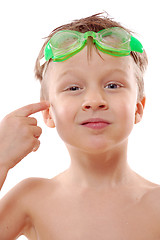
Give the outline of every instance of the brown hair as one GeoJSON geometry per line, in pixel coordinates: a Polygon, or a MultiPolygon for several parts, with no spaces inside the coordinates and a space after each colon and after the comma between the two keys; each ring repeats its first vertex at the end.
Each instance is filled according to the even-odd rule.
{"type": "MultiPolygon", "coordinates": [[[[132,34],[132,32],[124,27],[118,22],[115,21],[106,14],[106,16],[101,13],[97,14],[96,14],[89,17],[83,18],[79,20],[75,20],[72,22],[68,24],[63,25],[53,30],[47,38],[46,36],[46,40],[40,51],[40,52],[36,61],[35,68],[35,77],[40,81],[41,85],[41,99],[43,100],[47,100],[47,94],[43,93],[46,92],[46,84],[44,84],[44,73],[49,63],[49,61],[44,64],[44,65],[40,66],[40,61],[44,56],[44,50],[47,43],[52,37],[55,33],[61,30],[73,30],[78,31],[82,33],[84,33],[88,31],[93,31],[97,32],[103,29],[106,29],[112,27],[120,27],[124,29],[130,34],[132,34]]],[[[138,100],[142,100],[144,95],[144,83],[143,79],[144,73],[147,67],[148,61],[147,56],[145,51],[144,49],[143,53],[135,52],[131,52],[131,56],[133,57],[136,66],[136,76],[138,88],[138,100]]]]}

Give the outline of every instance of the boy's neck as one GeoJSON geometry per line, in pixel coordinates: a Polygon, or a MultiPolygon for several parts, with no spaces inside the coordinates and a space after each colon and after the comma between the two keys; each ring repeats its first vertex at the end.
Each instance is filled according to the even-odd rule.
{"type": "Polygon", "coordinates": [[[128,165],[127,160],[127,145],[123,149],[121,148],[113,149],[107,152],[95,155],[80,151],[74,148],[68,147],[71,159],[71,163],[70,167],[67,172],[67,178],[71,184],[77,186],[87,188],[105,189],[105,188],[123,185],[129,184],[132,179],[133,172],[128,165]]]}

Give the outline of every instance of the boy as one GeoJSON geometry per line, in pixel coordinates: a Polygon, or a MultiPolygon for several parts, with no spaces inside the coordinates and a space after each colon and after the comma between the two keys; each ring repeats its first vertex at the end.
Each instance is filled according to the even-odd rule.
{"type": "Polygon", "coordinates": [[[147,64],[147,58],[140,42],[129,34],[130,32],[114,21],[100,15],[94,15],[87,18],[78,20],[58,28],[51,33],[41,50],[36,63],[35,73],[41,84],[41,103],[27,106],[8,115],[1,123],[1,131],[0,180],[2,186],[9,170],[30,152],[38,150],[41,130],[37,125],[36,119],[28,117],[33,113],[43,110],[43,118],[48,127],[56,127],[60,136],[65,143],[71,158],[70,168],[52,179],[28,179],[21,182],[0,201],[0,240],[7,240],[15,239],[21,235],[25,235],[28,239],[51,240],[79,240],[83,239],[102,240],[156,240],[160,239],[160,189],[159,185],[149,182],[131,170],[127,163],[127,145],[129,135],[134,125],[141,121],[145,102],[143,86],[143,74],[147,64]]]}

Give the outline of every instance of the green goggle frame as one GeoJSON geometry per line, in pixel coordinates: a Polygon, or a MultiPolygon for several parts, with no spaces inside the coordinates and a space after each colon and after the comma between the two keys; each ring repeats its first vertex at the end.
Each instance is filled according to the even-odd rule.
{"type": "Polygon", "coordinates": [[[52,38],[48,42],[45,48],[44,54],[45,62],[51,59],[55,62],[60,62],[66,60],[74,55],[80,51],[84,48],[87,42],[88,37],[92,38],[93,42],[96,46],[101,52],[115,56],[125,56],[129,55],[131,51],[143,53],[143,47],[141,43],[134,37],[122,28],[118,27],[111,27],[113,28],[104,29],[96,33],[97,32],[90,31],[83,33],[77,31],[67,30],[62,30],[54,34],[52,38]]]}

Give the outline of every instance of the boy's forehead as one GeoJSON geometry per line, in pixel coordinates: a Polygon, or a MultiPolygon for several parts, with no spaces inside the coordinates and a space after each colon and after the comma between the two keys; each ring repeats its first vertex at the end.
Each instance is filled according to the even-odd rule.
{"type": "Polygon", "coordinates": [[[90,58],[88,58],[87,53],[87,48],[86,46],[83,50],[78,53],[67,60],[66,60],[62,62],[55,62],[51,61],[48,67],[47,73],[48,71],[48,77],[53,74],[55,79],[57,75],[63,75],[67,73],[72,72],[72,73],[78,71],[86,73],[91,72],[96,72],[100,74],[103,71],[111,71],[113,72],[118,70],[127,74],[127,73],[131,74],[132,71],[133,73],[134,63],[133,59],[131,56],[119,57],[109,55],[101,52],[100,55],[94,50],[92,50],[92,54],[91,54],[90,58]]]}

